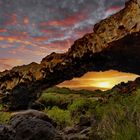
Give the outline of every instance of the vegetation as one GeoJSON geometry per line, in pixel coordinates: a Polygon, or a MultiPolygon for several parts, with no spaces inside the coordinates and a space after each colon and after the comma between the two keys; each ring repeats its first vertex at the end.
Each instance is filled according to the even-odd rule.
{"type": "Polygon", "coordinates": [[[59,108],[55,106],[56,107],[54,107],[51,109],[47,111],[47,115],[48,114],[50,118],[54,119],[57,123],[60,129],[65,127],[69,125],[72,125],[73,123],[71,118],[70,113],[68,110],[64,110],[59,108]]]}
{"type": "Polygon", "coordinates": [[[98,104],[95,109],[94,112],[96,115],[96,121],[98,121],[98,122],[94,128],[93,126],[93,135],[101,139],[108,140],[139,140],[140,138],[140,90],[138,90],[129,95],[120,95],[120,94],[112,96],[107,102],[102,104],[98,104]]]}
{"type": "Polygon", "coordinates": [[[3,107],[0,103],[0,123],[6,123],[10,120],[11,116],[11,113],[9,112],[5,112],[3,111],[3,107]]]}
{"type": "MultiPolygon", "coordinates": [[[[89,95],[89,92],[85,90],[80,90],[80,92],[72,90],[65,88],[61,88],[55,87],[53,88],[49,88],[49,89],[44,91],[42,95],[38,101],[42,103],[46,108],[44,111],[52,118],[58,123],[59,127],[63,128],[67,126],[71,126],[78,122],[81,115],[89,115],[90,111],[94,107],[94,103],[97,99],[96,98],[94,99],[85,97],[85,93],[88,92],[89,95]]],[[[92,93],[91,96],[92,96],[94,92],[90,92],[92,93]]]]}
{"type": "Polygon", "coordinates": [[[7,112],[2,112],[1,110],[0,115],[0,123],[6,123],[10,120],[11,116],[11,113],[7,112]]]}
{"type": "Polygon", "coordinates": [[[106,92],[98,91],[92,92],[84,91],[84,93],[88,92],[86,97],[80,90],[79,94],[77,93],[78,91],[73,92],[69,90],[69,94],[67,90],[63,90],[63,94],[59,88],[55,88],[55,92],[53,89],[50,89],[41,96],[39,100],[40,101],[46,106],[45,112],[52,118],[57,122],[59,127],[63,128],[67,126],[71,126],[75,124],[79,123],[79,118],[84,115],[84,116],[88,116],[93,118],[91,119],[94,120],[94,124],[92,128],[91,137],[91,138],[95,137],[96,139],[105,140],[139,140],[140,138],[140,89],[135,90],[131,93],[125,94],[118,93],[117,91],[112,90],[104,91],[106,92]],[[53,91],[53,93],[50,92],[53,91]]]}
{"type": "MultiPolygon", "coordinates": [[[[58,129],[63,129],[69,126],[74,126],[80,123],[80,118],[84,116],[92,119],[91,124],[92,129],[90,133],[90,137],[101,140],[140,140],[140,89],[139,87],[134,91],[126,93],[121,93],[115,90],[101,91],[88,91],[84,90],[76,91],[65,88],[59,88],[55,87],[44,91],[42,95],[37,101],[45,106],[45,110],[42,110],[51,118],[58,123],[58,129]]],[[[7,112],[0,112],[0,122],[7,122],[10,118],[11,114],[7,112]]],[[[0,107],[1,111],[2,109],[1,105],[0,107]]]]}

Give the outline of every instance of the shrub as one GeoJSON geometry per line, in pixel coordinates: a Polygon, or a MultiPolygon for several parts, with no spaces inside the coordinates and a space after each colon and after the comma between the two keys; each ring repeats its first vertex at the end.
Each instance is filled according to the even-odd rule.
{"type": "Polygon", "coordinates": [[[6,123],[10,120],[11,116],[11,113],[7,112],[0,112],[0,122],[2,123],[6,123]]]}
{"type": "Polygon", "coordinates": [[[72,104],[68,107],[68,109],[71,113],[71,115],[77,117],[83,114],[87,114],[87,112],[91,111],[93,109],[95,105],[95,101],[87,98],[81,98],[74,100],[72,104]]]}
{"type": "Polygon", "coordinates": [[[43,93],[39,99],[37,100],[46,107],[48,108],[48,107],[52,108],[51,107],[57,106],[62,109],[67,109],[68,105],[72,103],[74,99],[75,100],[82,97],[79,96],[81,95],[75,94],[66,94],[52,93],[43,93]]]}
{"type": "Polygon", "coordinates": [[[93,130],[93,134],[94,138],[95,136],[99,139],[108,140],[130,140],[134,139],[135,140],[140,139],[140,91],[138,90],[131,95],[125,96],[127,95],[124,96],[120,94],[114,96],[109,99],[107,103],[98,104],[95,109],[94,114],[96,114],[96,125],[94,125],[93,130]]]}
{"type": "Polygon", "coordinates": [[[57,96],[53,94],[45,93],[43,94],[42,95],[39,100],[39,101],[45,105],[47,107],[48,106],[52,106],[50,107],[55,106],[58,104],[59,104],[60,100],[60,96],[57,96]]]}
{"type": "Polygon", "coordinates": [[[63,87],[64,88],[60,88],[56,86],[55,86],[51,88],[49,88],[43,92],[48,93],[53,93],[66,94],[71,94],[73,91],[71,89],[63,87]]]}
{"type": "Polygon", "coordinates": [[[53,120],[57,122],[58,126],[61,128],[63,128],[69,125],[72,125],[73,123],[71,119],[71,116],[69,111],[67,110],[63,110],[57,107],[53,107],[53,108],[47,111],[46,111],[49,117],[53,119],[53,120]]]}

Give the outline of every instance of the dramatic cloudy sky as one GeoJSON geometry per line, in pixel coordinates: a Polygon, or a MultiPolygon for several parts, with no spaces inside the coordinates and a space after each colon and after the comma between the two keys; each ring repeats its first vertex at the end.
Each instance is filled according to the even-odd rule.
{"type": "MultiPolygon", "coordinates": [[[[95,23],[104,18],[124,7],[124,0],[0,0],[0,71],[11,68],[17,65],[27,64],[33,61],[38,62],[45,56],[53,52],[65,52],[73,43],[73,41],[81,37],[88,32],[92,32],[93,26],[95,23]]],[[[77,85],[77,87],[85,87],[89,86],[94,87],[109,88],[118,82],[122,79],[126,81],[129,79],[134,79],[135,76],[128,74],[124,74],[112,71],[108,72],[102,73],[89,73],[85,75],[82,79],[75,79],[69,83],[65,82],[59,86],[68,86],[73,87],[77,85]]]]}
{"type": "Polygon", "coordinates": [[[34,61],[39,62],[43,57],[52,52],[64,52],[70,47],[74,40],[82,36],[88,32],[92,32],[93,25],[98,21],[103,18],[104,18],[112,12],[115,11],[124,6],[124,0],[0,0],[0,70],[8,69],[16,65],[26,64],[34,61]]]}

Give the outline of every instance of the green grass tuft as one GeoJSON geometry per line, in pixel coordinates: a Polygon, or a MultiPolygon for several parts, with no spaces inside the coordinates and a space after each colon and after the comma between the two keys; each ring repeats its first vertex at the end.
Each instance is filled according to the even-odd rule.
{"type": "Polygon", "coordinates": [[[53,120],[57,122],[57,123],[60,128],[65,128],[63,127],[69,126],[73,124],[70,113],[68,110],[64,110],[57,107],[53,107],[53,108],[47,111],[46,111],[49,117],[53,119],[53,120]]]}

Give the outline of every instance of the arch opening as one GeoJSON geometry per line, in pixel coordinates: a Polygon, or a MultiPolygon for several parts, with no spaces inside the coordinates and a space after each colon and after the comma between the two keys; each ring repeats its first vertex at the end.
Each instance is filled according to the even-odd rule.
{"type": "Polygon", "coordinates": [[[76,90],[84,89],[89,90],[104,90],[102,91],[107,90],[113,88],[114,86],[122,82],[134,81],[138,76],[139,78],[139,75],[134,74],[130,73],[118,72],[120,71],[112,70],[108,70],[110,71],[100,72],[88,72],[82,76],[78,78],[73,78],[72,80],[68,80],[61,83],[56,86],[63,88],[64,87],[76,90]]]}

